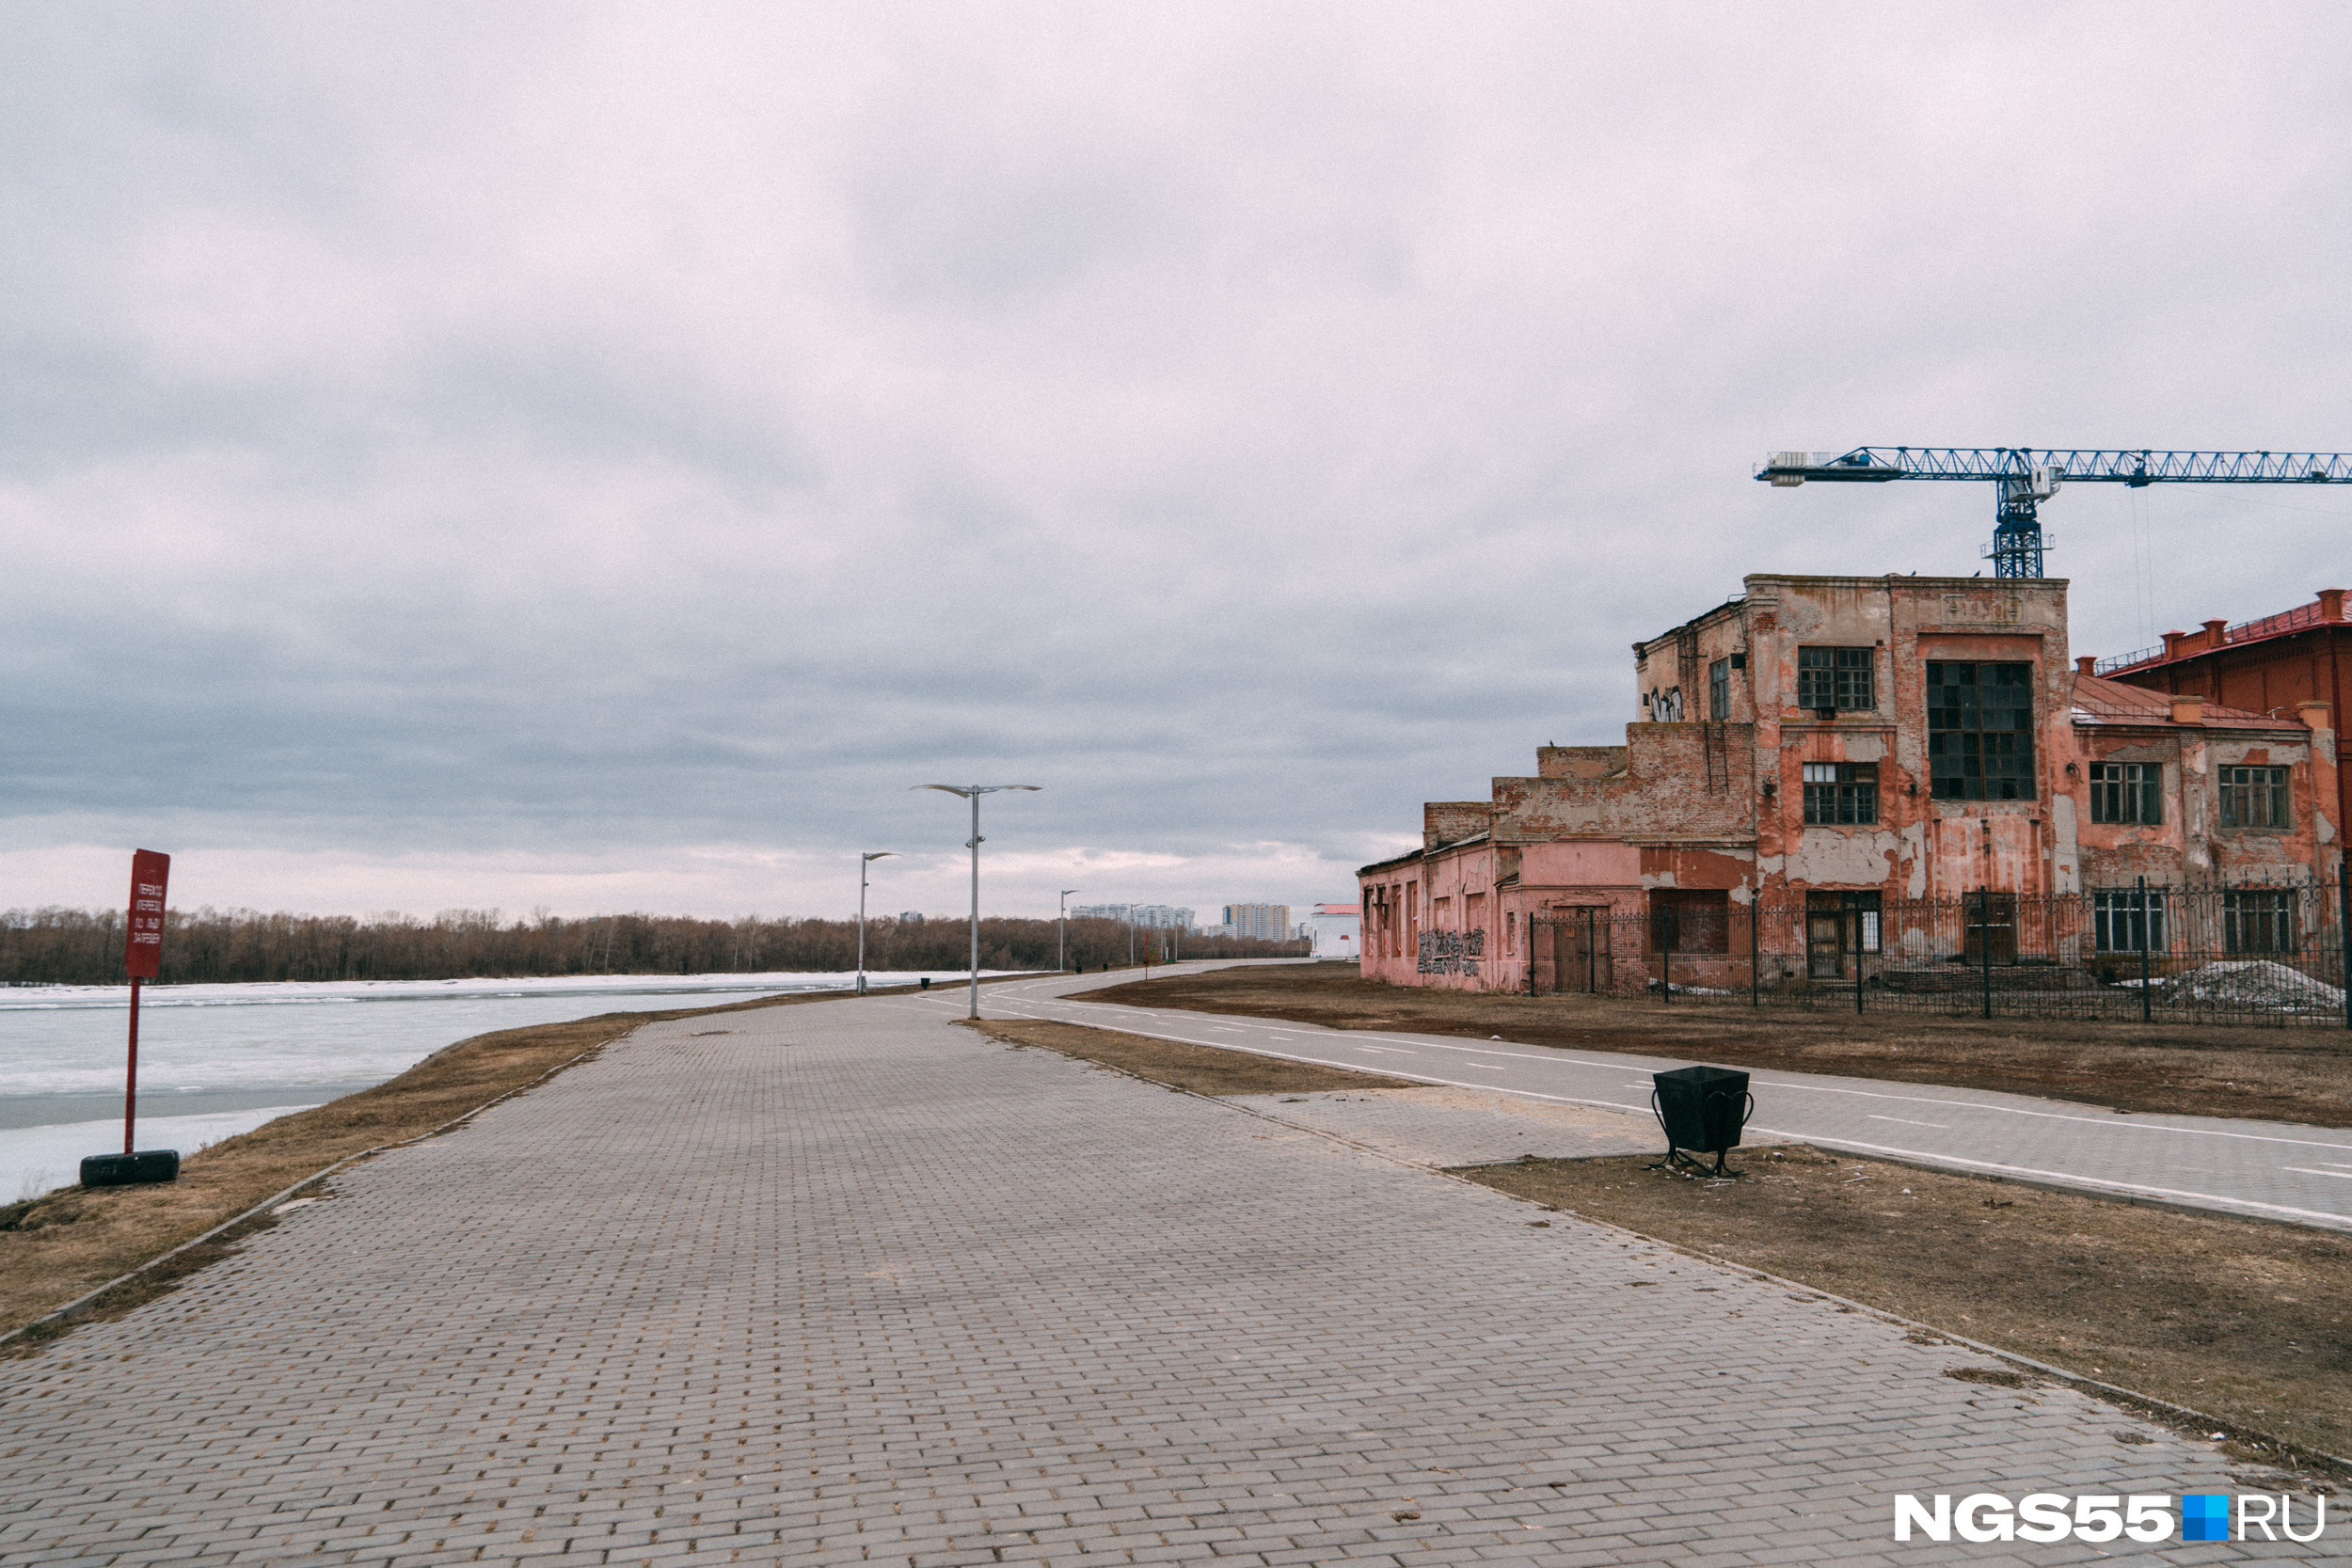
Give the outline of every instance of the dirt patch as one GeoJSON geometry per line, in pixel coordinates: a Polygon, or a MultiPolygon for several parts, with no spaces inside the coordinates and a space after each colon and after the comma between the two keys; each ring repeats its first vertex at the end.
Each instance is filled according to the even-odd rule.
{"type": "Polygon", "coordinates": [[[1817,1014],[1593,996],[1534,997],[1392,986],[1362,979],[1354,964],[1247,966],[1137,982],[1083,993],[1072,999],[1283,1019],[1343,1029],[1389,1030],[1601,1052],[1698,1058],[1725,1066],[1826,1073],[2044,1096],[2127,1111],[2254,1117],[2333,1128],[2352,1127],[2352,1047],[2338,1030],[2015,1020],[1979,1021],[1817,1014]]]}
{"type": "Polygon", "coordinates": [[[1393,1078],[1056,1022],[983,1021],[977,1026],[991,1037],[1017,1046],[1046,1048],[1175,1088],[1210,1096],[1316,1092],[1342,1089],[1410,1088],[1421,1086],[1393,1078]]]}
{"type": "MultiPolygon", "coordinates": [[[[72,1187],[0,1208],[0,1335],[23,1325],[207,1231],[348,1155],[421,1135],[647,1022],[839,999],[839,992],[733,1002],[709,1007],[612,1014],[478,1036],[445,1048],[387,1083],[278,1119],[187,1157],[178,1180],[164,1184],[95,1189],[72,1187]]],[[[242,1233],[271,1224],[267,1216],[173,1259],[74,1314],[74,1323],[115,1315],[175,1288],[188,1274],[232,1252],[242,1233]]],[[[0,1356],[29,1354],[72,1325],[57,1323],[0,1345],[0,1356]]]]}
{"type": "MultiPolygon", "coordinates": [[[[2296,1457],[2279,1449],[2352,1457],[2352,1237],[2259,1222],[2187,1214],[1822,1153],[1802,1147],[1738,1153],[1746,1180],[1714,1183],[1646,1170],[1654,1156],[1524,1162],[1459,1172],[1484,1185],[1792,1280],[2218,1418],[2273,1444],[2239,1455],[2279,1464],[2296,1457]]],[[[2031,1383],[2013,1372],[1956,1365],[1950,1375],[1999,1388],[2031,1383]]]]}

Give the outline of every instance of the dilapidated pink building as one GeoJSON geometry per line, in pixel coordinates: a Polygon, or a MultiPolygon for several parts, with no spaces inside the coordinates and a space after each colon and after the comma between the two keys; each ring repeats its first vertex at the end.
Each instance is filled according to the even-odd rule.
{"type": "Polygon", "coordinates": [[[1399,983],[1528,990],[1539,920],[1545,962],[1636,974],[1674,930],[1716,930],[1735,905],[1836,912],[1855,951],[1879,942],[1878,909],[1981,897],[1983,941],[1999,947],[1998,911],[2043,895],[2250,883],[2306,889],[2335,877],[2340,795],[2329,706],[2306,700],[2291,715],[2252,713],[2104,680],[2069,655],[2065,580],[1753,576],[1737,597],[1633,649],[1638,712],[1622,747],[1539,747],[1533,775],[1493,779],[1487,800],[1427,804],[1420,849],[1360,870],[1364,973],[1399,983]]]}

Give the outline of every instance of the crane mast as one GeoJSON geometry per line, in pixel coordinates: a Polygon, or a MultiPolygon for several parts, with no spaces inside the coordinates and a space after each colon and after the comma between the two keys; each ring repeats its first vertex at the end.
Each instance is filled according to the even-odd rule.
{"type": "Polygon", "coordinates": [[[2337,452],[2170,451],[2152,450],[1860,447],[1842,452],[1776,451],[1756,468],[1755,477],[1776,487],[1797,487],[1808,482],[1870,483],[1917,480],[1990,482],[1996,485],[1996,530],[1983,555],[1994,562],[1995,578],[2041,578],[2048,541],[2040,527],[2038,505],[2055,496],[2062,483],[2120,483],[2135,488],[2159,483],[2352,483],[2352,455],[2337,452]]]}

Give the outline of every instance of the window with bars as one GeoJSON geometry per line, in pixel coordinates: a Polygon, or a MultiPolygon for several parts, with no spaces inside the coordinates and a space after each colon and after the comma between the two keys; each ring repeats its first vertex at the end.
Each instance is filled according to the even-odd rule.
{"type": "Polygon", "coordinates": [[[2144,938],[2148,952],[2156,953],[2167,950],[2166,891],[2159,889],[2134,889],[2093,890],[2092,906],[2095,947],[2102,953],[2138,953],[2144,938]]]}
{"type": "Polygon", "coordinates": [[[1809,825],[1867,825],[1878,822],[1877,766],[1873,764],[1809,763],[1803,765],[1803,794],[1804,820],[1809,825]]]}
{"type": "Polygon", "coordinates": [[[2032,673],[2031,663],[1929,662],[1927,666],[1931,787],[1935,800],[2034,800],[2032,673]]]}
{"type": "Polygon", "coordinates": [[[1867,647],[1801,647],[1798,651],[1798,706],[1823,714],[1874,709],[1873,649],[1867,647]]]}
{"type": "Polygon", "coordinates": [[[2094,823],[2151,825],[2162,822],[2162,763],[2097,763],[2090,766],[2091,800],[2091,819],[2094,823]]]}
{"type": "Polygon", "coordinates": [[[1708,700],[1710,720],[1720,721],[1728,720],[1730,712],[1729,676],[1730,663],[1728,658],[1714,660],[1708,669],[1708,700]]]}
{"type": "Polygon", "coordinates": [[[2223,895],[2224,950],[2231,954],[2290,954],[2297,951],[2297,927],[2295,895],[2287,890],[2226,892],[2223,895]]]}
{"type": "Polygon", "coordinates": [[[2290,770],[2285,768],[2225,766],[2219,769],[2222,825],[2234,828],[2286,828],[2291,826],[2289,782],[2290,770]]]}

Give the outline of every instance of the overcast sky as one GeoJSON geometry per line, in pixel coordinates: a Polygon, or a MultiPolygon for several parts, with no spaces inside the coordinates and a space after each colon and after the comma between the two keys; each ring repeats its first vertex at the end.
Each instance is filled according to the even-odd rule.
{"type": "MultiPolygon", "coordinates": [[[[1993,522],[1986,486],[1768,488],[1750,477],[1767,450],[1897,443],[2347,448],[2352,11],[2309,6],[1011,5],[54,5],[0,4],[0,906],[117,903],[134,844],[175,852],[174,903],[350,912],[476,908],[841,914],[855,905],[855,851],[878,848],[877,910],[961,908],[963,807],[924,782],[1037,783],[987,807],[989,908],[1050,914],[1057,895],[1188,903],[1352,898],[1354,867],[1417,838],[1422,800],[1477,798],[1545,743],[1616,743],[1635,711],[1629,645],[1723,601],[1749,571],[1972,573],[1993,522]]],[[[2352,491],[2078,488],[2045,508],[2081,653],[2119,653],[2209,617],[2250,618],[2352,581],[2342,546],[2352,491]]]]}

